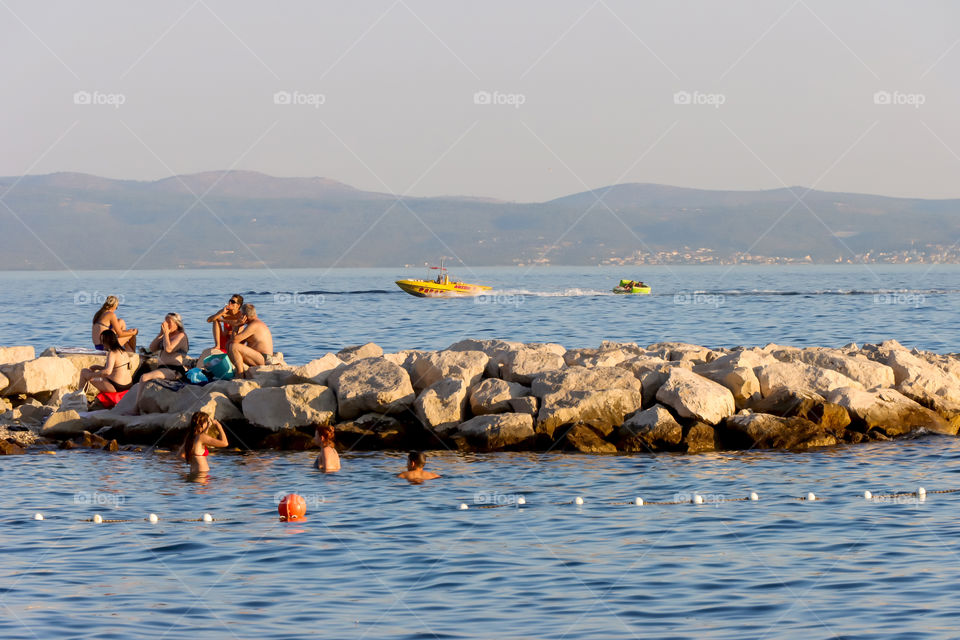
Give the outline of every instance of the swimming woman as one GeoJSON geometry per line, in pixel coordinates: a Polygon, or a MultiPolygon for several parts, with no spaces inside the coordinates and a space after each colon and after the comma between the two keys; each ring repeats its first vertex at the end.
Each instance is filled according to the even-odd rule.
{"type": "Polygon", "coordinates": [[[211,419],[209,415],[203,412],[196,412],[192,416],[186,437],[180,451],[180,457],[184,458],[190,465],[190,474],[204,473],[210,470],[207,460],[208,451],[206,446],[219,447],[226,447],[228,443],[224,429],[218,421],[211,419]],[[218,429],[218,438],[210,437],[207,431],[212,425],[218,429]]]}
{"type": "Polygon", "coordinates": [[[100,334],[103,349],[108,353],[104,366],[94,365],[81,371],[79,389],[83,390],[88,382],[101,392],[115,392],[128,390],[133,384],[133,374],[137,357],[123,349],[114,331],[107,329],[100,334]]]}
{"type": "Polygon", "coordinates": [[[94,346],[97,350],[105,350],[101,338],[102,333],[107,330],[112,330],[116,336],[120,345],[128,351],[135,352],[136,348],[136,341],[137,329],[127,329],[125,321],[117,317],[116,312],[119,305],[119,299],[113,295],[109,295],[102,306],[93,316],[91,335],[94,346]]]}
{"type": "Polygon", "coordinates": [[[185,362],[189,348],[189,341],[185,332],[180,314],[175,313],[168,313],[161,324],[159,335],[151,342],[149,350],[153,352],[159,352],[158,359],[158,368],[142,375],[139,380],[140,384],[137,391],[137,404],[138,408],[145,387],[145,383],[152,380],[180,380],[185,377],[187,369],[185,362]]]}
{"type": "Polygon", "coordinates": [[[326,473],[335,472],[341,468],[339,455],[334,447],[335,432],[333,427],[329,425],[317,425],[315,428],[315,436],[313,442],[315,445],[321,447],[321,452],[317,457],[314,464],[314,468],[326,473]]]}

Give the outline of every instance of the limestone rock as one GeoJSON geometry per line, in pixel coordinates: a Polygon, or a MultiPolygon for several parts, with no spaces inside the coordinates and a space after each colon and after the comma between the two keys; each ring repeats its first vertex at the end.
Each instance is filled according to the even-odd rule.
{"type": "Polygon", "coordinates": [[[17,443],[2,439],[0,439],[0,455],[21,455],[26,453],[26,450],[17,443]]]}
{"type": "Polygon", "coordinates": [[[694,373],[714,381],[729,389],[733,395],[737,409],[747,407],[750,403],[761,399],[761,389],[759,381],[752,368],[743,367],[715,366],[717,361],[702,365],[698,365],[693,368],[694,373]]]}
{"type": "Polygon", "coordinates": [[[71,437],[85,431],[89,427],[76,410],[69,410],[58,411],[51,414],[44,423],[40,433],[44,437],[56,438],[71,437]]]}
{"type": "Polygon", "coordinates": [[[327,353],[322,357],[311,361],[305,365],[298,367],[293,370],[290,383],[309,383],[327,386],[329,375],[335,370],[345,364],[340,358],[331,353],[327,353]]]}
{"type": "MultiPolygon", "coordinates": [[[[198,397],[204,394],[203,388],[191,385],[176,389],[171,388],[167,382],[153,381],[147,381],[144,387],[139,406],[140,413],[168,413],[181,402],[183,397],[198,397]],[[179,395],[182,390],[185,396],[179,395]]],[[[128,392],[124,398],[125,400],[132,394],[128,392]]]]}
{"type": "Polygon", "coordinates": [[[503,360],[507,354],[518,349],[523,348],[524,344],[517,342],[509,342],[501,340],[486,340],[464,339],[450,345],[446,351],[481,351],[490,358],[485,375],[487,377],[501,377],[500,371],[503,365],[503,360]]]}
{"type": "Polygon", "coordinates": [[[468,387],[477,384],[481,379],[489,361],[489,356],[480,351],[440,351],[421,354],[412,364],[411,382],[415,390],[420,391],[434,384],[443,378],[456,377],[463,379],[468,387]]]}
{"type": "Polygon", "coordinates": [[[664,450],[677,450],[683,436],[683,429],[666,408],[658,404],[643,411],[637,412],[627,419],[619,429],[617,440],[619,450],[629,452],[646,452],[664,450]]]}
{"type": "MultiPolygon", "coordinates": [[[[242,401],[243,416],[251,423],[276,431],[281,429],[318,424],[322,425],[329,424],[333,421],[337,408],[334,392],[327,387],[310,384],[296,384],[279,387],[260,388],[249,392],[242,401]]],[[[226,397],[222,396],[225,401],[230,402],[226,397]]]]}
{"type": "Polygon", "coordinates": [[[733,395],[730,390],[719,384],[680,367],[671,370],[668,378],[657,392],[656,399],[661,403],[674,409],[681,418],[693,418],[711,425],[716,425],[724,418],[733,414],[736,409],[733,395]]]}
{"type": "Polygon", "coordinates": [[[180,399],[171,411],[188,417],[187,423],[182,425],[178,422],[175,424],[168,420],[167,426],[187,426],[192,415],[197,412],[204,412],[216,420],[221,421],[242,420],[244,416],[239,409],[225,394],[215,391],[196,396],[181,394],[180,399]]]}
{"type": "Polygon", "coordinates": [[[3,391],[8,387],[10,382],[8,378],[0,371],[0,394],[3,394],[3,391]]]}
{"type": "Polygon", "coordinates": [[[824,396],[836,388],[847,387],[863,388],[862,384],[838,372],[800,362],[779,362],[771,364],[763,365],[754,369],[760,383],[762,396],[767,397],[778,388],[782,387],[795,390],[803,390],[812,391],[824,396]]]}
{"type": "Polygon", "coordinates": [[[242,402],[243,398],[252,391],[261,388],[259,384],[252,380],[242,379],[234,379],[232,380],[220,380],[214,381],[202,387],[205,392],[210,393],[216,392],[224,394],[233,402],[238,405],[242,402]]]}
{"type": "Polygon", "coordinates": [[[565,424],[584,423],[596,428],[606,436],[623,423],[625,416],[638,410],[642,404],[641,383],[628,372],[616,368],[600,367],[589,369],[582,367],[571,367],[557,371],[551,371],[536,377],[533,382],[532,393],[540,399],[541,403],[537,421],[537,431],[552,435],[557,427],[565,424]]]}
{"type": "Polygon", "coordinates": [[[683,437],[682,444],[686,449],[686,453],[697,453],[713,451],[719,449],[718,442],[719,439],[715,428],[702,422],[698,422],[687,429],[683,437]]]}
{"type": "Polygon", "coordinates": [[[532,416],[526,414],[512,413],[505,413],[493,415],[479,416],[471,419],[459,425],[456,432],[465,437],[470,444],[481,450],[497,450],[532,442],[535,436],[532,416]]]}
{"type": "Polygon", "coordinates": [[[583,424],[576,424],[567,429],[563,435],[561,441],[564,449],[576,451],[590,454],[613,453],[617,452],[616,446],[611,443],[606,441],[595,431],[588,426],[583,424]]]}
{"type": "Polygon", "coordinates": [[[702,363],[709,362],[717,357],[717,354],[709,348],[694,344],[675,342],[663,342],[649,345],[646,350],[664,359],[674,361],[690,361],[696,363],[702,363]]]}
{"type": "Polygon", "coordinates": [[[297,429],[287,428],[269,434],[259,443],[258,447],[263,448],[286,451],[303,451],[314,447],[313,435],[309,434],[297,429]]]}
{"type": "Polygon", "coordinates": [[[55,390],[73,385],[78,375],[78,371],[69,360],[53,357],[44,357],[13,364],[3,365],[0,370],[10,381],[2,393],[7,396],[19,394],[26,394],[30,395],[55,390]]]}
{"type": "Polygon", "coordinates": [[[862,355],[850,356],[839,350],[812,348],[795,351],[781,351],[776,353],[783,362],[801,362],[839,373],[861,384],[864,388],[893,387],[895,383],[894,374],[892,368],[883,364],[873,361],[862,355]]]}
{"type": "Polygon", "coordinates": [[[346,347],[336,354],[341,361],[347,364],[354,362],[361,359],[370,358],[377,358],[383,355],[383,349],[374,343],[370,342],[362,345],[355,345],[346,347]]]}
{"type": "Polygon", "coordinates": [[[630,355],[625,350],[614,347],[607,347],[598,349],[579,349],[567,350],[563,355],[564,362],[568,366],[581,366],[589,368],[601,366],[608,367],[613,367],[627,360],[630,355]]]}
{"type": "Polygon", "coordinates": [[[870,391],[854,388],[839,388],[827,396],[827,400],[845,408],[866,431],[877,429],[881,430],[888,436],[897,436],[920,428],[936,433],[956,435],[958,430],[956,424],[950,424],[939,415],[893,389],[883,389],[870,391]]]}
{"type": "Polygon", "coordinates": [[[538,414],[538,402],[536,397],[530,396],[525,396],[523,397],[509,399],[509,412],[528,414],[534,417],[538,414]]]}
{"type": "Polygon", "coordinates": [[[56,410],[67,410],[71,409],[80,412],[87,410],[87,402],[86,395],[81,391],[73,391],[63,388],[53,392],[46,405],[56,410]]]}
{"type": "Polygon", "coordinates": [[[502,366],[501,371],[501,377],[508,381],[526,385],[530,385],[534,377],[543,372],[561,369],[565,366],[562,356],[549,349],[524,346],[519,349],[508,352],[501,357],[502,366]]]}
{"type": "Polygon", "coordinates": [[[733,435],[739,446],[746,448],[762,448],[805,449],[836,444],[838,439],[826,430],[810,421],[802,418],[786,418],[765,414],[745,411],[726,419],[725,424],[729,434],[733,435]]]}
{"type": "Polygon", "coordinates": [[[445,433],[455,427],[463,421],[467,401],[468,385],[461,377],[449,377],[439,380],[424,390],[416,399],[414,403],[414,411],[423,426],[438,433],[445,433]]]}
{"type": "MultiPolygon", "coordinates": [[[[528,395],[530,391],[528,387],[496,378],[487,378],[471,389],[469,401],[472,413],[476,416],[508,412],[512,411],[511,406],[511,400],[521,398],[528,395]]],[[[526,411],[517,411],[523,413],[526,411]]]]}
{"type": "Polygon", "coordinates": [[[0,365],[4,365],[15,364],[36,359],[35,351],[33,346],[13,346],[11,347],[0,347],[0,365]]]}
{"type": "Polygon", "coordinates": [[[806,419],[819,425],[838,437],[843,436],[845,428],[851,423],[850,416],[846,409],[836,404],[827,401],[820,395],[807,390],[795,390],[784,388],[778,388],[769,396],[752,403],[750,407],[755,413],[764,413],[782,417],[798,417],[806,419]]]}
{"type": "Polygon", "coordinates": [[[413,403],[415,396],[408,374],[404,369],[382,358],[365,358],[353,362],[333,374],[330,378],[330,384],[336,392],[340,416],[348,420],[369,412],[378,413],[397,413],[406,410],[413,403]]]}
{"type": "Polygon", "coordinates": [[[294,384],[296,376],[296,368],[286,365],[264,365],[249,368],[248,379],[256,383],[262,388],[269,387],[279,387],[290,384],[294,384]]]}
{"type": "Polygon", "coordinates": [[[408,445],[407,438],[407,429],[405,425],[392,416],[368,413],[352,421],[336,425],[336,439],[339,444],[352,450],[367,450],[400,449],[408,445]]]}

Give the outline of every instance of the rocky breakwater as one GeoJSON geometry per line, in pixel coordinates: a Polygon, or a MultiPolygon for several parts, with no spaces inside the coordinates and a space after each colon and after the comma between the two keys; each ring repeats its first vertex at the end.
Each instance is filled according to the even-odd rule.
{"type": "Polygon", "coordinates": [[[800,348],[771,344],[763,347],[719,349],[681,343],[634,344],[605,342],[597,348],[567,349],[557,344],[527,344],[497,340],[462,340],[443,350],[387,353],[372,343],[326,354],[301,366],[281,364],[252,368],[250,379],[213,382],[203,386],[146,383],[139,408],[133,406],[136,388],[115,409],[99,409],[76,387],[79,368],[102,356],[59,357],[49,351],[38,358],[31,347],[0,348],[0,448],[14,454],[35,443],[67,442],[67,446],[172,445],[180,441],[193,411],[207,411],[227,427],[232,443],[242,448],[306,449],[312,446],[313,424],[333,424],[341,449],[362,450],[448,447],[463,450],[556,450],[588,453],[699,452],[727,449],[780,448],[796,450],[930,433],[956,436],[960,425],[960,357],[912,350],[894,341],[836,348],[800,348]]]}

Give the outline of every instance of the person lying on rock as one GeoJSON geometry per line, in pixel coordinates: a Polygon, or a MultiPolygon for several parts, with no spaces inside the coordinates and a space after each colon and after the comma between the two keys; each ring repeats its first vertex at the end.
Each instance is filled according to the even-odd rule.
{"type": "Polygon", "coordinates": [[[334,428],[329,425],[316,425],[313,443],[321,448],[321,452],[317,457],[314,463],[314,468],[326,473],[335,472],[341,468],[339,455],[334,447],[334,428]]]}
{"type": "Polygon", "coordinates": [[[426,458],[425,454],[419,451],[410,451],[408,456],[407,465],[407,470],[396,475],[398,477],[407,480],[412,484],[422,484],[423,480],[433,479],[441,477],[440,475],[425,471],[426,458]]]}
{"type": "Polygon", "coordinates": [[[214,348],[226,353],[229,341],[232,336],[240,324],[240,309],[243,304],[243,296],[239,294],[234,294],[230,299],[226,305],[216,313],[208,317],[206,321],[213,324],[214,348]]]}
{"type": "Polygon", "coordinates": [[[190,465],[190,474],[202,474],[209,471],[209,466],[207,460],[208,453],[207,446],[218,447],[228,447],[228,441],[222,425],[204,412],[195,412],[192,416],[186,437],[179,453],[180,457],[185,459],[190,465]],[[207,433],[209,427],[215,427],[218,431],[218,437],[214,438],[207,433]]]}
{"type": "Polygon", "coordinates": [[[273,341],[271,332],[265,323],[257,317],[256,309],[253,304],[248,303],[241,305],[239,318],[240,328],[227,345],[227,352],[236,372],[237,377],[244,377],[249,366],[260,366],[266,363],[265,357],[273,355],[273,341]]]}

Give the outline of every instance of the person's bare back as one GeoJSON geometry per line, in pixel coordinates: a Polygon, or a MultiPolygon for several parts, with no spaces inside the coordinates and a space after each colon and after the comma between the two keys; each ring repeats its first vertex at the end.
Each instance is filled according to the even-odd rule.
{"type": "Polygon", "coordinates": [[[238,341],[264,355],[269,355],[273,354],[273,341],[271,332],[265,323],[258,319],[250,319],[237,336],[238,341]]]}

